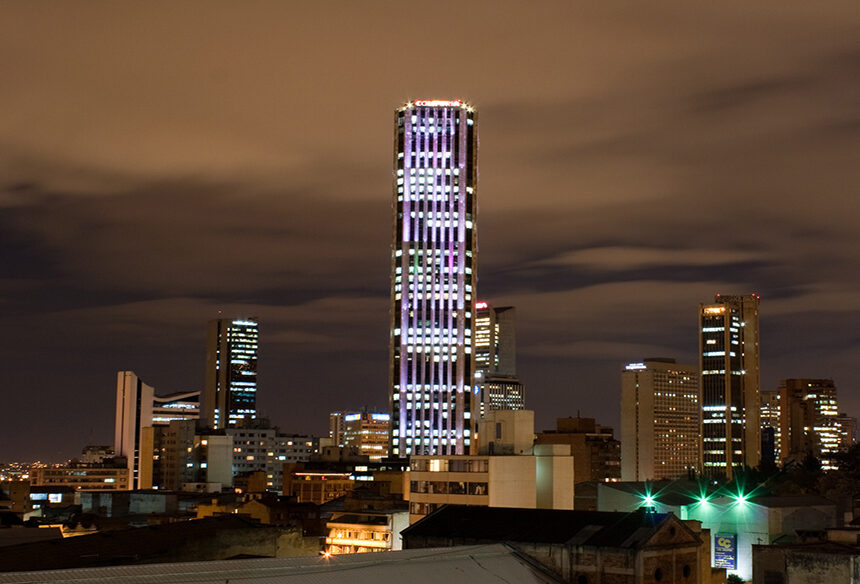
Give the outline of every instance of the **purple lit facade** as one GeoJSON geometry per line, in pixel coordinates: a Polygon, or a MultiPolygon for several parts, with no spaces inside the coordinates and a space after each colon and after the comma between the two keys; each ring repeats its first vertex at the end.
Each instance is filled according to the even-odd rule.
{"type": "Polygon", "coordinates": [[[391,373],[392,455],[433,454],[469,454],[474,433],[473,406],[474,354],[472,348],[477,265],[476,212],[478,138],[475,111],[462,101],[415,101],[395,111],[394,242],[392,249],[391,373]]]}

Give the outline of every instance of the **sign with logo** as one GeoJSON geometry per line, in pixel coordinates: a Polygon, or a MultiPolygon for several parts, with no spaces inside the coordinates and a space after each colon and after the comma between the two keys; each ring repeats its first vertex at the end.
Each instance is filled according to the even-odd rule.
{"type": "Polygon", "coordinates": [[[445,100],[417,100],[414,105],[421,107],[458,107],[462,105],[462,100],[455,100],[451,101],[445,100]]]}
{"type": "Polygon", "coordinates": [[[737,534],[716,534],[714,537],[714,567],[734,570],[737,566],[737,534]]]}

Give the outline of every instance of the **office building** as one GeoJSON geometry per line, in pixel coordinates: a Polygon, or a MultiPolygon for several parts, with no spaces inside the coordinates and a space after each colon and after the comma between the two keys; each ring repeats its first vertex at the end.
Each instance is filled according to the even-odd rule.
{"type": "MultiPolygon", "coordinates": [[[[132,489],[140,488],[139,472],[141,459],[141,440],[144,427],[167,426],[171,421],[190,420],[197,420],[199,416],[199,401],[200,392],[181,392],[163,396],[156,396],[153,387],[146,384],[133,371],[119,371],[117,375],[116,406],[114,447],[115,456],[127,458],[129,473],[128,483],[132,489]]],[[[146,457],[152,456],[151,450],[144,450],[146,457]]]]}
{"type": "Polygon", "coordinates": [[[762,410],[765,411],[765,403],[771,404],[774,400],[779,404],[778,417],[772,414],[773,406],[768,408],[769,424],[774,427],[774,433],[777,438],[778,462],[783,464],[790,460],[799,460],[809,454],[819,458],[825,471],[835,467],[834,454],[843,448],[844,435],[838,414],[836,384],[830,379],[818,379],[794,378],[782,380],[777,390],[764,393],[762,410]]]}
{"type": "Polygon", "coordinates": [[[621,480],[634,481],[684,477],[698,468],[700,455],[698,370],[696,366],[677,364],[674,359],[652,358],[641,362],[628,364],[621,375],[621,480]]]}
{"type": "MultiPolygon", "coordinates": [[[[332,414],[333,419],[338,413],[336,421],[341,427],[336,445],[340,447],[355,448],[360,455],[368,456],[370,460],[378,461],[388,456],[391,421],[391,416],[387,413],[369,411],[365,410],[355,412],[337,412],[332,414]]],[[[335,425],[335,418],[331,422],[335,425]]]]}
{"type": "Polygon", "coordinates": [[[760,413],[759,319],[759,299],[758,295],[728,296],[717,294],[713,304],[699,304],[700,379],[702,414],[702,471],[707,477],[731,479],[735,470],[748,466],[755,467],[759,464],[761,444],[760,413]]]}
{"type": "Polygon", "coordinates": [[[277,492],[282,491],[282,474],[284,464],[306,461],[320,450],[319,438],[311,436],[282,434],[276,428],[264,427],[249,427],[245,428],[228,428],[224,432],[233,439],[233,475],[262,470],[266,472],[267,490],[277,492]]]}
{"type": "Polygon", "coordinates": [[[852,447],[856,442],[856,438],[857,418],[849,416],[848,414],[843,412],[836,417],[836,423],[839,429],[840,437],[840,449],[844,451],[852,447]]]}
{"type": "Polygon", "coordinates": [[[216,434],[198,432],[195,420],[173,420],[168,425],[147,427],[142,432],[142,452],[153,453],[148,457],[142,457],[140,469],[140,480],[138,488],[145,489],[155,488],[173,491],[218,491],[232,486],[233,440],[222,432],[216,434]]]}
{"type": "Polygon", "coordinates": [[[760,391],[760,420],[762,440],[762,461],[777,463],[782,460],[782,454],[785,449],[782,442],[783,438],[782,429],[782,406],[781,395],[779,391],[764,390],[760,391]]]}
{"type": "Polygon", "coordinates": [[[76,462],[57,467],[44,467],[34,468],[31,473],[30,482],[32,487],[43,486],[65,486],[80,490],[92,491],[101,490],[126,490],[130,489],[128,472],[125,459],[120,458],[98,463],[86,463],[76,462]]]}
{"type": "Polygon", "coordinates": [[[243,319],[218,319],[209,321],[207,331],[207,349],[204,397],[205,419],[209,427],[218,429],[246,424],[257,418],[256,397],[257,385],[258,335],[258,323],[256,317],[243,319]]]}
{"type": "Polygon", "coordinates": [[[477,239],[476,234],[477,156],[478,141],[475,110],[461,101],[421,101],[407,103],[395,112],[394,219],[391,273],[390,407],[392,416],[391,454],[398,456],[421,454],[462,454],[470,452],[474,427],[473,385],[474,365],[473,340],[474,315],[473,311],[477,280],[477,239]]]}
{"type": "Polygon", "coordinates": [[[476,317],[474,331],[475,371],[475,383],[477,387],[477,400],[476,409],[481,417],[488,411],[505,409],[516,410],[525,409],[524,388],[516,373],[516,331],[515,327],[516,311],[514,307],[494,307],[486,301],[476,302],[476,317]]]}
{"type": "Polygon", "coordinates": [[[475,364],[476,371],[513,376],[516,375],[516,308],[509,306],[496,308],[486,301],[480,301],[475,304],[476,313],[474,338],[475,364]]]}
{"type": "Polygon", "coordinates": [[[516,373],[516,311],[513,306],[495,307],[483,300],[475,304],[476,317],[474,330],[475,374],[475,383],[478,391],[476,408],[480,417],[490,410],[525,410],[524,387],[516,373]]]}
{"type": "Polygon", "coordinates": [[[556,429],[538,433],[535,438],[535,444],[560,444],[569,445],[574,461],[574,478],[576,483],[592,481],[618,481],[621,477],[621,443],[614,438],[614,429],[596,423],[595,418],[569,417],[567,418],[558,418],[556,429]]]}

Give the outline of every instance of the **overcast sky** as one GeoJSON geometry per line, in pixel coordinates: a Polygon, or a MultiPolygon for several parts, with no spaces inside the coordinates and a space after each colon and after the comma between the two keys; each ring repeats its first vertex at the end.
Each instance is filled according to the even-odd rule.
{"type": "Polygon", "coordinates": [[[539,430],[553,427],[555,417],[580,414],[618,428],[619,374],[625,363],[656,355],[696,362],[696,306],[721,294],[761,294],[762,382],[769,389],[786,377],[834,377],[841,410],[860,415],[860,234],[860,13],[856,0],[815,2],[345,2],[49,2],[5,0],[0,9],[0,459],[68,459],[89,443],[112,443],[117,370],[131,369],[160,393],[201,388],[204,376],[205,322],[218,316],[258,315],[262,324],[258,408],[284,431],[324,434],[329,410],[369,406],[387,408],[388,329],[393,112],[406,99],[465,99],[479,110],[479,298],[518,310],[519,370],[539,430]]]}

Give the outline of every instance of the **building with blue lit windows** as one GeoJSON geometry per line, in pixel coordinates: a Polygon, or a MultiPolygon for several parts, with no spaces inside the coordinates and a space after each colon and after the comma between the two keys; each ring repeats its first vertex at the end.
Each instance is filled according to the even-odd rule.
{"type": "Polygon", "coordinates": [[[405,104],[395,112],[394,169],[394,219],[391,273],[390,404],[392,416],[391,455],[399,456],[418,454],[469,454],[474,434],[473,377],[474,373],[473,332],[477,261],[476,212],[478,135],[475,109],[461,101],[421,100],[405,104]]]}
{"type": "Polygon", "coordinates": [[[702,470],[705,475],[716,478],[723,477],[731,479],[734,471],[745,466],[754,467],[759,464],[761,453],[760,406],[759,331],[758,315],[759,301],[758,295],[728,296],[717,294],[714,304],[699,304],[699,322],[702,422],[702,470]]]}
{"type": "Polygon", "coordinates": [[[206,371],[203,406],[205,414],[203,417],[210,428],[217,429],[236,426],[257,418],[256,399],[257,383],[258,333],[258,321],[254,318],[242,319],[218,319],[209,321],[207,331],[207,348],[206,371]]]}

